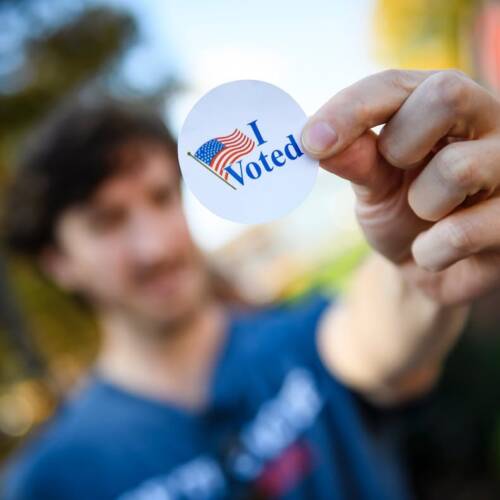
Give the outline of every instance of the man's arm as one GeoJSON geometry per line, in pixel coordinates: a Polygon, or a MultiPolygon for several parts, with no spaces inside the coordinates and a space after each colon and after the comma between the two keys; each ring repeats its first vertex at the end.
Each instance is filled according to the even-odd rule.
{"type": "Polygon", "coordinates": [[[439,375],[444,358],[462,329],[469,310],[468,305],[444,306],[429,297],[407,280],[400,269],[382,256],[375,254],[370,256],[358,270],[347,293],[325,313],[320,324],[318,335],[318,348],[325,365],[337,378],[375,403],[381,405],[392,404],[416,397],[431,388],[439,375]]]}
{"type": "Polygon", "coordinates": [[[500,101],[461,72],[453,71],[404,71],[390,70],[365,78],[334,96],[308,121],[301,136],[305,152],[319,159],[321,167],[350,181],[356,196],[356,215],[367,241],[376,252],[359,271],[349,292],[337,308],[324,318],[319,336],[320,352],[328,367],[346,383],[378,402],[393,402],[416,395],[429,387],[438,375],[442,361],[464,323],[468,302],[500,284],[500,101]],[[384,125],[378,136],[370,129],[384,125]]]}

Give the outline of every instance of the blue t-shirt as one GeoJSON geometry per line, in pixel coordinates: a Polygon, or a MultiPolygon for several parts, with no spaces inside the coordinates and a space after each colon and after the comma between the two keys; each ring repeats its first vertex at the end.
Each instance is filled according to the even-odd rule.
{"type": "Polygon", "coordinates": [[[6,496],[7,500],[93,500],[110,499],[131,500],[291,499],[366,500],[399,500],[407,498],[390,426],[355,394],[333,377],[323,365],[318,355],[315,338],[318,320],[330,301],[315,294],[293,305],[281,305],[248,314],[232,312],[224,348],[219,356],[211,382],[210,403],[205,411],[197,413],[131,393],[107,382],[94,373],[82,394],[63,406],[55,419],[18,454],[7,469],[6,496]]]}

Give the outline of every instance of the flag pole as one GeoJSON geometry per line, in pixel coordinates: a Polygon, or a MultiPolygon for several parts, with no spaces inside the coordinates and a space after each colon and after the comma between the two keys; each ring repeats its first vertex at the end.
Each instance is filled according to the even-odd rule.
{"type": "Polygon", "coordinates": [[[207,165],[202,161],[191,153],[192,152],[187,152],[187,155],[194,159],[195,160],[200,164],[203,166],[218,178],[221,180],[233,189],[236,190],[236,188],[225,179],[207,165]]]}

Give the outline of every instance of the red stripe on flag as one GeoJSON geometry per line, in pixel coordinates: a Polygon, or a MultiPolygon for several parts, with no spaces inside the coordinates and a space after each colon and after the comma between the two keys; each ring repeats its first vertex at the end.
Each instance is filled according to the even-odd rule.
{"type": "Polygon", "coordinates": [[[254,141],[251,140],[247,138],[247,142],[245,146],[241,149],[228,156],[226,159],[224,167],[228,165],[230,165],[250,152],[254,149],[254,141]]]}
{"type": "Polygon", "coordinates": [[[216,137],[216,140],[221,141],[221,142],[227,139],[228,140],[229,140],[239,132],[238,129],[235,129],[232,133],[226,136],[216,137]]]}
{"type": "Polygon", "coordinates": [[[240,144],[233,146],[229,148],[225,148],[214,158],[213,163],[216,170],[222,170],[226,166],[247,154],[253,149],[254,145],[254,141],[253,141],[247,137],[244,138],[240,144]]]}

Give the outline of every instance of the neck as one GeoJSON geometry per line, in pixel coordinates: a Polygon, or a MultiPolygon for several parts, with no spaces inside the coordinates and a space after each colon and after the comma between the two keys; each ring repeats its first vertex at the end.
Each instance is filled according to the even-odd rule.
{"type": "Polygon", "coordinates": [[[98,369],[104,378],[130,391],[165,402],[170,402],[191,409],[198,409],[204,406],[207,400],[209,385],[215,362],[225,335],[227,318],[221,305],[211,302],[200,308],[186,320],[170,328],[138,325],[118,313],[100,313],[100,321],[103,332],[103,342],[97,362],[98,369]]]}

